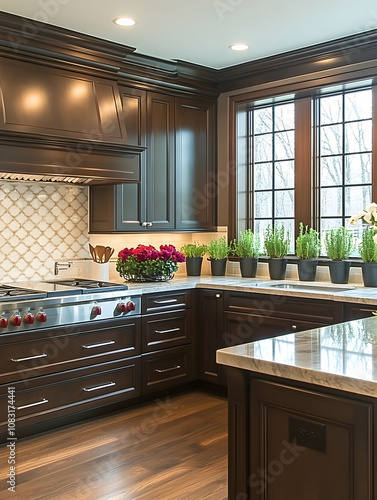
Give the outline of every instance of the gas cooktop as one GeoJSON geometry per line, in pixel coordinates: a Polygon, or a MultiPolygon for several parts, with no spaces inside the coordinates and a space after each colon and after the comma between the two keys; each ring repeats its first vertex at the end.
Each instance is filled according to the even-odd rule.
{"type": "Polygon", "coordinates": [[[0,301],[21,300],[31,298],[36,299],[50,297],[58,297],[83,294],[87,293],[106,292],[121,290],[128,290],[128,285],[121,283],[102,282],[94,280],[75,278],[68,278],[70,279],[54,280],[7,283],[0,286],[0,301]]]}
{"type": "Polygon", "coordinates": [[[6,285],[0,285],[0,301],[13,301],[18,300],[21,298],[26,298],[30,296],[33,298],[43,298],[47,295],[44,293],[40,293],[36,291],[31,290],[18,287],[16,288],[6,285]]]}

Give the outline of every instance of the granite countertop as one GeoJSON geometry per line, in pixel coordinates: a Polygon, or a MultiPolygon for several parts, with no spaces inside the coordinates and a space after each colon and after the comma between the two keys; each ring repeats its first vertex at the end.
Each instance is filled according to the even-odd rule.
{"type": "MultiPolygon", "coordinates": [[[[302,298],[312,298],[375,305],[377,310],[377,288],[367,288],[360,285],[334,285],[330,283],[322,282],[303,282],[290,280],[274,281],[264,278],[244,278],[236,276],[212,277],[214,276],[203,276],[199,277],[176,277],[172,280],[167,282],[146,283],[128,283],[130,295],[143,294],[157,292],[167,292],[187,289],[200,288],[207,288],[223,290],[269,294],[301,297],[302,298]],[[287,284],[307,284],[312,290],[297,290],[269,288],[272,283],[287,284]],[[347,291],[337,291],[346,287],[352,287],[352,289],[347,291]]],[[[121,278],[112,281],[123,282],[121,278]]]]}
{"type": "Polygon", "coordinates": [[[304,382],[321,386],[377,398],[377,317],[367,318],[296,333],[222,349],[217,351],[217,363],[259,373],[280,377],[291,380],[304,382]]]}

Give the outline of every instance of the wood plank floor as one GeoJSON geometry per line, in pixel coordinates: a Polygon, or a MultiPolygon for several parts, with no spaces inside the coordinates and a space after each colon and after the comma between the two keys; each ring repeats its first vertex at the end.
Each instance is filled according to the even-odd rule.
{"type": "Polygon", "coordinates": [[[9,450],[3,446],[0,450],[0,467],[1,475],[0,498],[19,500],[221,500],[227,499],[227,403],[225,397],[194,391],[154,401],[148,404],[69,427],[19,441],[16,447],[16,493],[7,492],[6,475],[9,470],[8,460],[9,450]]]}

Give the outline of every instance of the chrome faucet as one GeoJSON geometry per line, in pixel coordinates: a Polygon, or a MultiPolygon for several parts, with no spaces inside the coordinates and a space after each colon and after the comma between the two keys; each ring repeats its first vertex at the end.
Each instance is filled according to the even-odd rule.
{"type": "Polygon", "coordinates": [[[58,275],[60,270],[65,270],[71,268],[71,267],[73,263],[72,261],[68,261],[66,262],[55,262],[54,269],[54,275],[58,275]]]}

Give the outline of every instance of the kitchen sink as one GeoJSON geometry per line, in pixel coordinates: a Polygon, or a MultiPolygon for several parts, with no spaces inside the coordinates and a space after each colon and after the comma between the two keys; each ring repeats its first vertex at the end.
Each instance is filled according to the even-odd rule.
{"type": "Polygon", "coordinates": [[[300,291],[316,292],[335,293],[339,293],[348,291],[356,289],[352,286],[345,286],[343,287],[339,286],[325,285],[327,286],[321,285],[299,284],[292,283],[294,284],[284,283],[273,283],[269,284],[264,282],[263,286],[270,288],[285,290],[300,291]]]}

